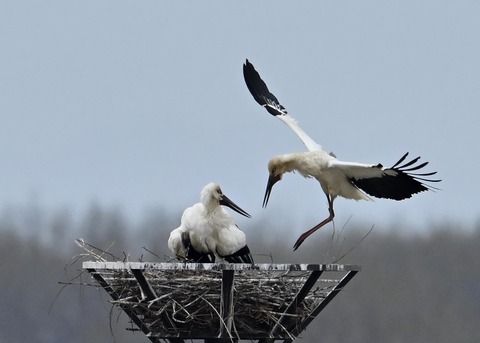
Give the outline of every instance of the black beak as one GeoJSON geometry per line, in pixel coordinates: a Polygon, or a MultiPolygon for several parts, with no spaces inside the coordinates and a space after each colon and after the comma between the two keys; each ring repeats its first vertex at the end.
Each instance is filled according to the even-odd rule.
{"type": "Polygon", "coordinates": [[[280,177],[270,174],[267,185],[263,203],[263,205],[264,209],[267,205],[270,195],[273,185],[280,180],[280,177]]]}
{"type": "Polygon", "coordinates": [[[220,205],[223,205],[228,207],[240,214],[248,218],[252,217],[247,213],[247,212],[242,209],[232,201],[225,195],[222,195],[222,199],[219,201],[220,205]]]}

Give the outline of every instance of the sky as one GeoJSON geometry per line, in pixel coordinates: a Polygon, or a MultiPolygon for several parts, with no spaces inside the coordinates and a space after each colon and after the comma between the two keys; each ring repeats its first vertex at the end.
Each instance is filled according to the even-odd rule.
{"type": "MultiPolygon", "coordinates": [[[[122,208],[130,218],[141,218],[148,209],[161,207],[178,212],[198,201],[201,188],[209,182],[218,182],[227,195],[256,219],[288,223],[296,233],[313,226],[328,215],[326,199],[316,181],[290,174],[274,187],[267,209],[261,207],[268,176],[267,164],[271,156],[306,150],[301,141],[284,125],[255,103],[243,82],[242,65],[247,57],[255,66],[271,90],[311,137],[342,160],[392,165],[406,152],[430,162],[429,170],[438,172],[440,191],[423,193],[401,202],[378,199],[374,203],[340,199],[335,201],[337,227],[349,222],[387,228],[400,220],[406,224],[401,230],[421,230],[433,223],[458,222],[468,226],[478,222],[480,211],[478,196],[479,149],[477,140],[480,123],[480,3],[473,1],[384,1],[300,2],[276,1],[211,2],[123,1],[0,1],[0,211],[33,202],[49,210],[66,208],[81,216],[92,202],[122,208]]],[[[237,216],[245,229],[252,222],[237,216]]]]}

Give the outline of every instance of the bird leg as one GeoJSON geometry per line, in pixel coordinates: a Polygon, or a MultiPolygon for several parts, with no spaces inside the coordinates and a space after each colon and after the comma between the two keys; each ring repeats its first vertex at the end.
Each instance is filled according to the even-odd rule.
{"type": "Polygon", "coordinates": [[[303,242],[306,238],[325,225],[333,220],[334,216],[335,216],[333,208],[333,199],[328,195],[327,194],[327,198],[329,206],[328,211],[329,209],[329,216],[324,220],[311,229],[305,232],[299,237],[294,246],[294,251],[299,248],[299,247],[303,242]]]}

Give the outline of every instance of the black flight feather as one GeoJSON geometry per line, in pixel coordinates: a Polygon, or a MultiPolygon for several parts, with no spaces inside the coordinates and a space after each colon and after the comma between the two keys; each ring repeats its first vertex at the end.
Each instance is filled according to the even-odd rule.
{"type": "MultiPolygon", "coordinates": [[[[359,179],[349,178],[354,185],[372,196],[379,198],[386,198],[396,200],[402,200],[410,197],[414,194],[435,188],[427,184],[430,182],[439,182],[442,180],[422,178],[418,176],[430,176],[436,174],[436,172],[432,172],[421,174],[409,173],[409,171],[418,170],[426,166],[429,162],[425,162],[407,169],[420,159],[420,156],[400,166],[399,165],[404,161],[408,154],[407,152],[393,167],[385,169],[381,177],[363,178],[359,179]]],[[[377,165],[371,168],[378,168],[377,165]]]]}
{"type": "Polygon", "coordinates": [[[244,78],[247,86],[250,92],[257,103],[266,108],[269,113],[275,116],[280,115],[286,115],[287,113],[286,109],[281,105],[276,97],[269,90],[267,86],[253,66],[247,59],[243,67],[244,78]]]}
{"type": "Polygon", "coordinates": [[[208,254],[201,253],[194,249],[192,245],[190,240],[189,233],[187,232],[183,232],[181,236],[182,242],[186,250],[186,254],[185,258],[189,261],[195,262],[198,263],[213,263],[215,262],[215,258],[214,254],[208,254]]]}
{"type": "Polygon", "coordinates": [[[232,263],[253,263],[253,258],[249,249],[247,245],[240,249],[236,252],[230,255],[220,257],[224,258],[227,262],[232,263]]]}

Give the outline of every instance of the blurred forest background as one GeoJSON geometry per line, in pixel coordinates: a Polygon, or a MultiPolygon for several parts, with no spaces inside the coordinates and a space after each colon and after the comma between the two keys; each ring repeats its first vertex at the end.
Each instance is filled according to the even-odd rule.
{"type": "MultiPolygon", "coordinates": [[[[438,225],[420,233],[402,227],[402,222],[383,231],[353,222],[334,229],[329,226],[313,236],[294,254],[291,247],[296,237],[288,226],[253,220],[248,221],[248,242],[257,262],[291,263],[329,263],[346,254],[339,263],[361,264],[362,270],[347,287],[315,320],[298,341],[307,342],[480,342],[480,336],[480,227],[462,227],[452,222],[438,225]]],[[[124,330],[129,325],[124,314],[112,308],[104,291],[78,284],[91,281],[86,273],[81,274],[81,261],[77,258],[84,252],[73,242],[78,236],[92,244],[106,249],[114,242],[109,251],[118,256],[128,256],[128,260],[166,261],[170,258],[166,243],[169,232],[178,226],[181,213],[168,213],[160,208],[150,210],[139,223],[130,223],[120,208],[106,208],[93,203],[82,218],[77,219],[66,209],[51,213],[34,204],[24,206],[9,207],[0,212],[1,276],[0,282],[1,298],[0,342],[150,342],[142,333],[124,330]],[[75,284],[63,287],[62,282],[71,282],[75,284]],[[156,252],[158,258],[147,251],[156,252]]]]}
{"type": "Polygon", "coordinates": [[[242,2],[118,1],[25,1],[0,1],[0,155],[1,161],[0,212],[0,343],[33,342],[88,342],[149,343],[141,333],[128,331],[126,316],[113,309],[104,291],[79,284],[92,281],[81,269],[81,250],[75,243],[76,237],[128,260],[166,261],[170,258],[166,242],[169,232],[179,225],[181,213],[207,181],[219,182],[230,197],[254,216],[251,220],[234,215],[245,232],[256,262],[295,263],[329,263],[346,254],[339,262],[357,264],[363,268],[340,295],[333,300],[302,335],[301,342],[480,342],[480,206],[476,181],[480,158],[477,139],[480,122],[480,2],[476,1],[283,1],[242,2]],[[346,160],[390,164],[407,151],[431,161],[431,170],[438,170],[443,191],[402,202],[378,201],[374,204],[339,200],[335,231],[331,223],[310,238],[294,253],[292,247],[299,233],[314,225],[297,222],[320,219],[328,214],[321,188],[294,175],[274,191],[275,202],[265,211],[259,207],[266,182],[266,161],[276,154],[305,150],[299,138],[255,103],[244,84],[241,66],[247,57],[253,62],[275,94],[314,139],[346,160]],[[31,193],[43,201],[22,200],[31,193]],[[344,220],[351,213],[364,219],[344,220]]]}

